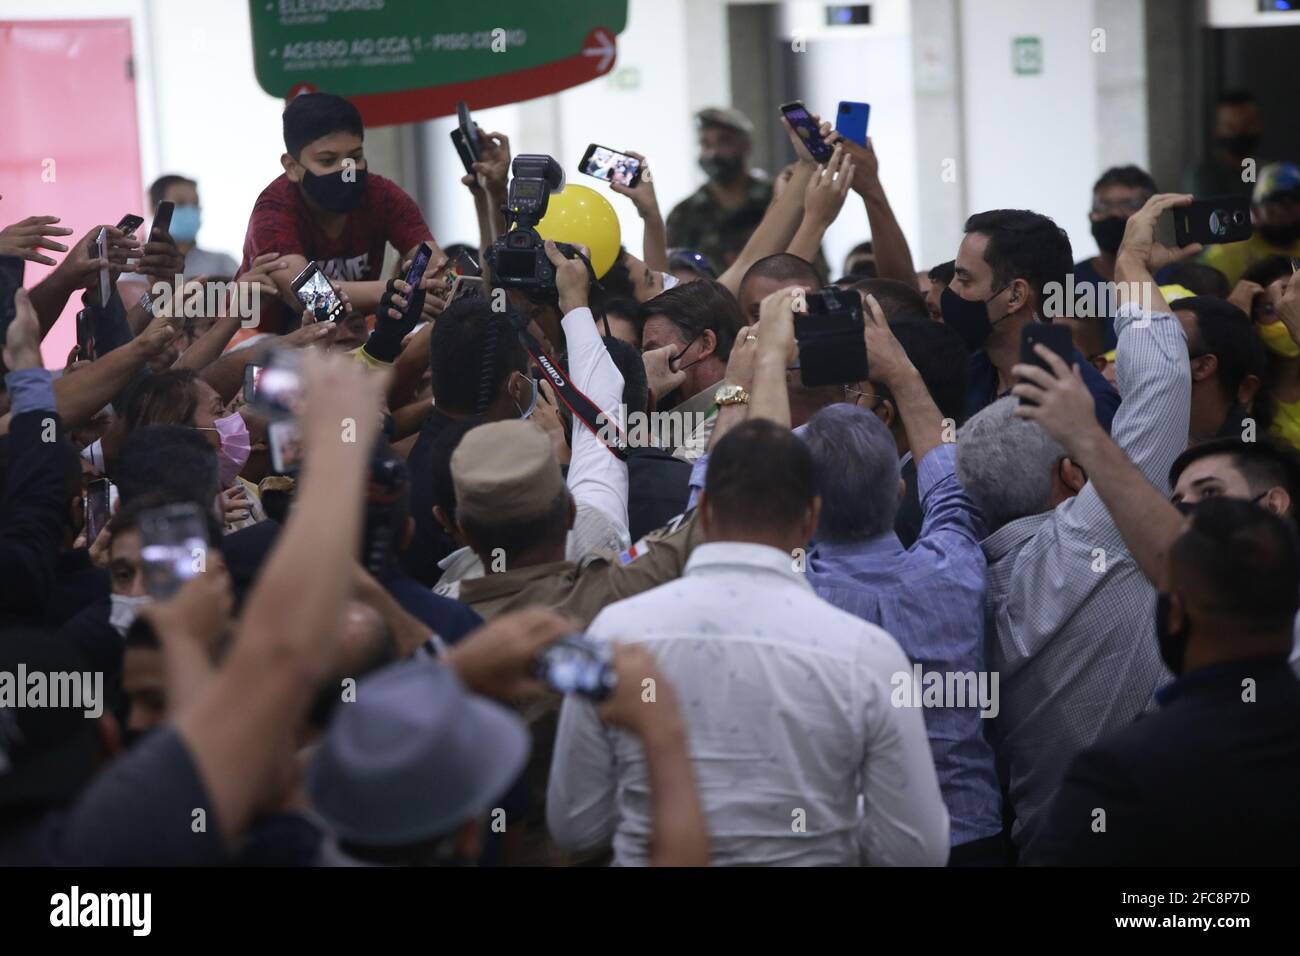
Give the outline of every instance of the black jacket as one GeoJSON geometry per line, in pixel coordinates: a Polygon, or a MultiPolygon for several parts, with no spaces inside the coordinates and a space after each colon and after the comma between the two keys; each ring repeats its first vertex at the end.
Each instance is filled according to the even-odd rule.
{"type": "Polygon", "coordinates": [[[633,543],[668,523],[672,519],[686,510],[689,494],[689,481],[692,470],[691,464],[673,457],[671,452],[653,447],[643,446],[630,448],[627,462],[629,478],[629,534],[633,543]]]}
{"type": "Polygon", "coordinates": [[[1300,862],[1300,682],[1281,657],[1235,662],[1191,673],[1159,692],[1160,709],[1076,755],[1048,815],[1036,863],[1075,865],[1288,865],[1300,862]]]}
{"type": "Polygon", "coordinates": [[[54,592],[57,559],[65,527],[63,491],[62,425],[56,412],[35,409],[13,417],[3,444],[4,472],[0,506],[0,622],[41,622],[54,592]]]}

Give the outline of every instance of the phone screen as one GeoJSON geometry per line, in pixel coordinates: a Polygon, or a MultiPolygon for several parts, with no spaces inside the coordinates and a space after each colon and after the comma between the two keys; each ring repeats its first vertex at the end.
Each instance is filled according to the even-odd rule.
{"type": "Polygon", "coordinates": [[[152,241],[160,239],[164,241],[170,240],[170,225],[174,209],[174,202],[164,200],[159,203],[151,227],[149,239],[152,241]]]}
{"type": "Polygon", "coordinates": [[[815,122],[802,103],[796,102],[781,106],[781,111],[789,122],[797,135],[815,160],[821,163],[827,163],[833,154],[832,148],[822,138],[815,122]]]}
{"type": "Polygon", "coordinates": [[[465,297],[475,295],[484,296],[484,281],[481,277],[461,275],[456,277],[452,285],[448,302],[453,302],[465,297]]]}
{"type": "Polygon", "coordinates": [[[301,433],[297,419],[283,418],[271,422],[268,426],[267,434],[273,470],[278,474],[293,474],[298,470],[302,457],[301,433]]]}
{"type": "Polygon", "coordinates": [[[256,410],[274,417],[295,412],[299,409],[302,395],[302,384],[296,353],[286,350],[272,352],[270,360],[266,366],[250,366],[254,371],[247,373],[246,384],[252,383],[251,403],[256,410]]]}
{"type": "Polygon", "coordinates": [[[294,280],[293,287],[295,293],[306,309],[312,311],[318,321],[333,321],[341,317],[343,309],[342,303],[335,289],[316,263],[310,263],[304,271],[294,280]]]}
{"type": "Polygon", "coordinates": [[[132,214],[126,214],[115,227],[127,235],[131,235],[144,221],[142,217],[132,214]]]}
{"type": "Polygon", "coordinates": [[[422,242],[415,254],[405,277],[406,283],[414,288],[417,287],[422,278],[432,256],[432,250],[427,242],[422,242]]]}
{"type": "Polygon", "coordinates": [[[140,516],[141,560],[147,590],[157,599],[165,599],[175,593],[183,583],[205,570],[208,544],[207,523],[197,503],[185,502],[146,511],[140,516]]]}
{"type": "Polygon", "coordinates": [[[636,184],[639,178],[640,168],[640,161],[632,157],[605,147],[593,144],[588,150],[580,171],[597,179],[630,187],[636,184]]]}
{"type": "Polygon", "coordinates": [[[561,694],[578,694],[594,700],[601,700],[609,696],[617,682],[607,648],[582,635],[575,634],[564,638],[543,650],[539,656],[536,669],[537,676],[552,689],[561,694]]]}
{"type": "MultiPolygon", "coordinates": [[[[100,303],[101,307],[107,307],[112,295],[112,286],[109,268],[105,266],[99,269],[99,281],[100,303]]],[[[108,240],[106,228],[101,228],[96,237],[95,244],[95,254],[97,258],[107,261],[108,257],[108,240]]]]}
{"type": "Polygon", "coordinates": [[[85,498],[86,547],[92,545],[112,516],[113,493],[114,488],[110,479],[102,478],[90,482],[87,487],[85,498]]]}

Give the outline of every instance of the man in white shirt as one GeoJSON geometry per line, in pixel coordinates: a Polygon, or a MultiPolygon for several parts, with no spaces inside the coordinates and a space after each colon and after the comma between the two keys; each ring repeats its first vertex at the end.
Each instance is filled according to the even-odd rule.
{"type": "MultiPolygon", "coordinates": [[[[819,514],[811,457],[799,438],[767,421],[751,420],[733,429],[715,444],[697,517],[705,542],[694,549],[681,579],[606,607],[588,629],[592,638],[637,643],[649,650],[676,688],[688,729],[693,768],[709,826],[712,860],[723,865],[941,865],[947,860],[949,827],[920,710],[891,704],[897,674],[910,681],[910,663],[895,640],[878,627],[837,609],[816,596],[798,568],[819,514]]],[[[646,864],[652,830],[650,787],[640,743],[603,723],[591,702],[570,696],[563,705],[548,789],[547,820],[553,839],[564,848],[587,851],[612,841],[616,864],[646,864]]],[[[653,704],[653,685],[642,687],[642,699],[653,704]]]]}

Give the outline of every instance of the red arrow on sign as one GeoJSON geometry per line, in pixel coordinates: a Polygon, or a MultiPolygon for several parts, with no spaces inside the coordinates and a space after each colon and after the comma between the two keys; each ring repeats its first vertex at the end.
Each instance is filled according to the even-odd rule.
{"type": "Polygon", "coordinates": [[[397,92],[348,97],[360,112],[366,126],[374,127],[421,121],[455,113],[457,103],[463,100],[474,109],[484,109],[551,94],[589,81],[609,72],[616,57],[615,35],[607,28],[595,28],[586,36],[580,53],[558,61],[505,74],[465,82],[397,92]]]}

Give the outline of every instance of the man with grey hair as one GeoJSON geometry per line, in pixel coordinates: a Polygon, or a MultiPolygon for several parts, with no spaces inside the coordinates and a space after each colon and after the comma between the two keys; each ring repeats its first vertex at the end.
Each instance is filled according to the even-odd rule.
{"type": "MultiPolygon", "coordinates": [[[[982,517],[955,477],[956,445],[944,440],[944,418],[873,296],[867,296],[864,323],[872,379],[887,387],[897,407],[915,461],[923,519],[919,537],[910,548],[904,548],[893,527],[904,488],[896,441],[888,426],[869,409],[844,404],[833,405],[817,413],[799,432],[812,454],[822,507],[814,542],[807,556],[806,578],[820,598],[893,634],[928,685],[938,678],[945,687],[982,687],[987,691],[927,703],[923,712],[943,797],[950,816],[950,865],[996,865],[1008,862],[993,750],[984,736],[984,719],[997,714],[997,692],[985,665],[983,608],[986,588],[986,562],[979,543],[986,530],[982,517]]],[[[914,675],[895,676],[910,685],[914,675]]]]}
{"type": "MultiPolygon", "coordinates": [[[[1001,711],[993,723],[993,738],[1015,816],[1012,834],[1022,862],[1034,862],[1043,817],[1072,757],[1149,706],[1155,688],[1170,677],[1160,658],[1150,615],[1156,594],[1135,561],[1100,494],[1061,445],[1028,417],[1014,397],[993,403],[970,420],[960,435],[956,475],[989,521],[992,532],[982,543],[988,562],[987,628],[992,666],[1002,675],[1001,711]]],[[[1116,315],[1118,384],[1123,400],[1113,422],[1112,439],[1132,460],[1144,478],[1167,494],[1167,474],[1186,442],[1191,386],[1184,333],[1151,279],[1154,271],[1197,250],[1172,251],[1154,241],[1155,220],[1166,208],[1191,202],[1191,196],[1157,195],[1129,219],[1115,267],[1123,304],[1116,315]],[[1149,296],[1153,311],[1143,312],[1135,298],[1149,296]]],[[[1017,383],[1011,393],[1020,397],[1028,386],[1017,383]]]]}

